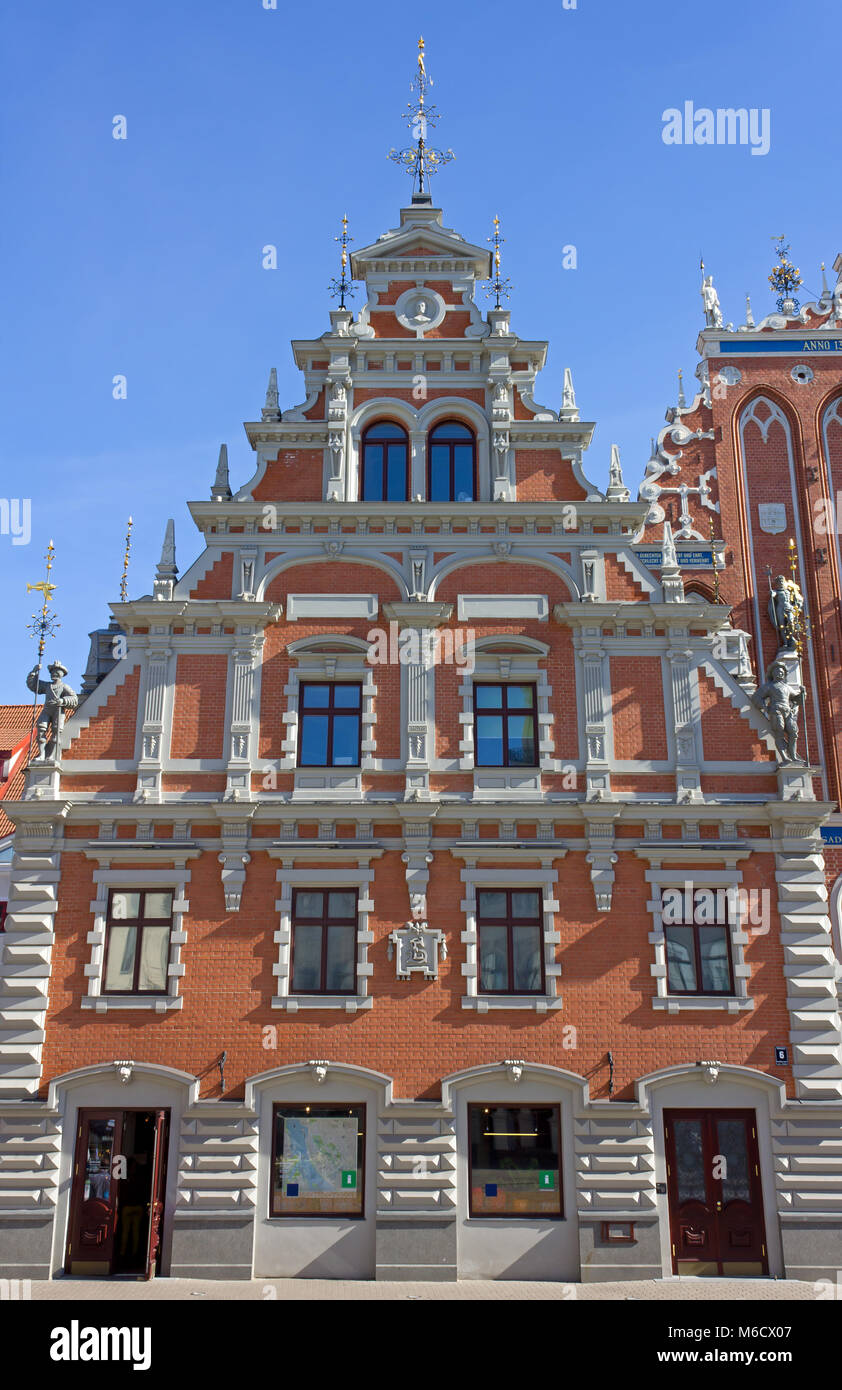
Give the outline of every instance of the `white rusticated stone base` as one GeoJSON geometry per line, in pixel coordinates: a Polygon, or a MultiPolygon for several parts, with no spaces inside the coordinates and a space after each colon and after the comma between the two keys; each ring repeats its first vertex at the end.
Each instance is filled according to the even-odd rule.
{"type": "Polygon", "coordinates": [[[59,877],[60,839],[56,838],[51,822],[41,825],[27,825],[25,837],[19,833],[17,850],[12,863],[8,908],[2,940],[0,968],[0,1099],[34,1095],[39,1087],[54,928],[59,877]]]}
{"type": "Polygon", "coordinates": [[[842,1023],[836,981],[836,966],[831,937],[824,859],[820,852],[800,853],[785,851],[776,855],[776,878],[779,896],[778,901],[793,1055],[793,1072],[798,1098],[816,1100],[842,1100],[842,1023]]]}

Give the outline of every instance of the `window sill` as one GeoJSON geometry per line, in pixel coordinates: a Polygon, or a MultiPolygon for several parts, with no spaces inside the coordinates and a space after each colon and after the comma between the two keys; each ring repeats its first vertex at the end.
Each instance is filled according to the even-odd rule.
{"type": "Polygon", "coordinates": [[[287,995],[272,997],[271,1008],[295,1012],[301,1009],[318,1009],[341,1010],[350,1013],[365,1009],[371,1009],[373,1005],[373,997],[362,995],[351,996],[337,995],[287,995]]]}
{"type": "Polygon", "coordinates": [[[665,1010],[671,1013],[690,1010],[721,1010],[731,1013],[754,1010],[755,1004],[754,999],[734,996],[706,996],[668,995],[664,997],[657,997],[652,1000],[653,1009],[665,1010]]]}
{"type": "Polygon", "coordinates": [[[152,1011],[161,1014],[171,1010],[179,1010],[183,1008],[183,997],[177,995],[155,996],[144,997],[140,996],[118,996],[101,995],[82,997],[81,1008],[102,1014],[114,1010],[141,1010],[152,1011]]]}
{"type": "Polygon", "coordinates": [[[462,1000],[462,1008],[484,1013],[490,1010],[530,1010],[540,1013],[562,1009],[563,1000],[558,996],[538,995],[516,995],[465,996],[462,1000]]]}

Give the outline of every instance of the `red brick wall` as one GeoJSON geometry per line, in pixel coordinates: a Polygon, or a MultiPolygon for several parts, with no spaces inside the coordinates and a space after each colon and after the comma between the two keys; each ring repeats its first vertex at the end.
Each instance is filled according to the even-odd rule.
{"type": "Polygon", "coordinates": [[[224,756],[224,723],[228,660],[227,656],[219,654],[180,654],[177,659],[170,755],[174,758],[220,758],[224,756]]]}
{"type": "MultiPolygon", "coordinates": [[[[631,1099],[633,1079],[670,1062],[691,1062],[708,1055],[788,1079],[788,1070],[773,1067],[772,1046],[790,1035],[774,901],[772,931],[751,937],[745,954],[754,971],[749,988],[758,1005],[752,1013],[729,1016],[719,1011],[670,1017],[651,1010],[653,953],[644,862],[621,855],[610,916],[598,914],[584,854],[575,852],[558,862],[561,942],[556,954],[563,967],[563,1011],[546,1015],[469,1014],[460,1006],[465,989],[461,865],[446,853],[437,854],[430,869],[429,914],[447,933],[449,953],[437,980],[398,981],[388,955],[388,933],[407,919],[406,881],[399,846],[375,862],[371,992],[375,1007],[351,1017],[316,1010],[291,1015],[270,1009],[278,947],[273,940],[277,864],[253,845],[241,910],[234,919],[226,915],[215,850],[190,863],[188,941],[182,949],[184,1008],[164,1015],[124,1011],[94,1017],[78,1006],[86,988],[94,865],[78,853],[64,853],[44,1059],[44,1079],[80,1066],[129,1055],[199,1074],[203,1096],[218,1094],[218,1073],[213,1064],[223,1042],[228,1053],[228,1096],[241,1096],[244,1077],[272,1066],[326,1056],[394,1075],[396,1097],[435,1098],[442,1075],[505,1055],[558,1064],[588,1077],[593,1096],[607,1098],[607,1050],[614,1051],[617,1098],[631,1099]],[[267,1025],[277,1029],[277,1049],[263,1047],[267,1025]],[[564,1047],[567,1025],[576,1028],[575,1047],[564,1047]]],[[[773,883],[774,866],[759,854],[743,865],[746,888],[773,883]]]]}
{"type": "Polygon", "coordinates": [[[233,583],[233,552],[228,551],[221,554],[205,575],[190,592],[190,597],[198,599],[231,598],[233,583]]]}
{"type": "Polygon", "coordinates": [[[515,460],[517,501],[582,500],[588,495],[575,478],[570,460],[562,458],[558,450],[548,449],[516,449],[515,460]]]}
{"type": "Polygon", "coordinates": [[[662,760],[668,757],[661,662],[660,657],[638,656],[611,656],[610,661],[611,697],[615,757],[619,760],[662,760]]]}
{"type": "Polygon", "coordinates": [[[296,447],[282,449],[275,459],[267,460],[265,473],[250,495],[256,500],[282,502],[321,501],[323,497],[324,454],[322,448],[303,448],[296,447]]]}
{"type": "MultiPolygon", "coordinates": [[[[73,740],[63,755],[64,763],[77,759],[130,759],[134,757],[138,710],[140,667],[136,666],[128,673],[90,722],[73,740]]],[[[71,718],[67,727],[72,732],[73,722],[71,718]]],[[[79,715],[80,721],[84,716],[84,706],[79,715]]]]}
{"type": "Polygon", "coordinates": [[[632,577],[615,555],[608,553],[605,557],[605,572],[606,596],[609,601],[644,601],[648,596],[638,581],[632,577]]]}
{"type": "Polygon", "coordinates": [[[699,667],[697,674],[701,716],[702,739],[705,759],[715,761],[747,760],[768,762],[773,756],[759,740],[744,718],[738,714],[728,698],[723,695],[709,675],[699,667]]]}

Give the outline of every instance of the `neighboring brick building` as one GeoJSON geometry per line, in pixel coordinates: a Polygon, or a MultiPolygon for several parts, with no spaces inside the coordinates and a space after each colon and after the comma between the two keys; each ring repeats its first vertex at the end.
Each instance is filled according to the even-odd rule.
{"type": "Polygon", "coordinates": [[[328,332],[293,344],[307,399],[281,413],[273,373],[261,419],[245,426],[256,455],[255,475],[232,495],[223,454],[209,501],[190,504],[205,549],[179,579],[169,530],[151,596],[113,606],[126,647],[65,727],[61,763],[33,764],[12,815],[18,828],[0,999],[0,1249],[7,1274],[158,1272],[174,1275],[600,1279],[694,1272],[819,1277],[842,1256],[842,1031],[826,889],[842,866],[825,869],[820,826],[839,824],[839,538],[816,538],[811,505],[842,476],[842,290],[797,316],[701,333],[701,394],[667,413],[638,502],[630,498],[615,455],[606,494],[589,482],[582,463],[595,426],[580,420],[569,377],[559,412],[532,398],[547,344],[518,339],[506,308],[479,314],[474,286],[491,272],[489,252],[450,230],[422,193],[391,230],[351,257],[366,307],[333,310],[328,332]],[[788,536],[794,536],[814,630],[803,664],[810,768],[776,758],[771,726],[750,697],[779,645],[766,612],[766,565],[788,574],[788,536]]]}

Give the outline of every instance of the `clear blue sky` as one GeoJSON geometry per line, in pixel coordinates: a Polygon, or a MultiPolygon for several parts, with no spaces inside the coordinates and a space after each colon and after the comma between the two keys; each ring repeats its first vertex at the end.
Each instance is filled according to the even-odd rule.
{"type": "Polygon", "coordinates": [[[6,9],[0,65],[3,221],[2,489],[7,496],[32,498],[32,540],[27,546],[0,535],[5,620],[2,701],[22,702],[35,647],[24,628],[34,605],[24,583],[41,577],[45,543],[55,538],[60,631],[48,654],[64,659],[78,688],[90,629],[107,621],[107,601],[117,598],[126,518],[135,517],[130,596],[149,592],[167,516],[176,517],[178,560],[184,570],[199,550],[185,499],[207,497],[220,441],[228,441],[235,487],[253,471],[242,422],[259,413],[269,367],[278,366],[282,408],[303,399],[288,342],[325,331],[339,218],[346,209],[357,247],[395,225],[410,182],[385,156],[401,140],[418,33],[423,32],[440,120],[437,140],[458,158],[436,177],[435,197],[447,224],[482,244],[499,212],[516,332],[551,344],[537,399],[558,406],[564,365],[572,366],[582,416],[598,422],[588,471],[604,481],[611,442],[619,443],[628,482],[636,487],[681,366],[691,388],[700,311],[698,255],[715,274],[726,319],[742,322],[746,289],[758,317],[774,308],[766,279],[773,259],[771,234],[786,233],[810,291],[842,247],[839,166],[838,8],[828,0],[746,0],[684,5],[671,0],[581,0],[569,11],[560,0],[348,6],[334,0],[264,9],[262,0],[86,0],[80,5],[41,0],[6,9]],[[670,147],[661,141],[663,111],[691,99],[695,106],[769,108],[771,151],[755,157],[747,147],[670,147]],[[279,270],[261,269],[261,247],[278,245],[279,270]],[[127,400],[112,400],[112,377],[127,375],[127,400]],[[562,247],[578,248],[578,269],[562,269],[562,247]],[[112,139],[112,118],[127,117],[127,140],[112,139]]]}

